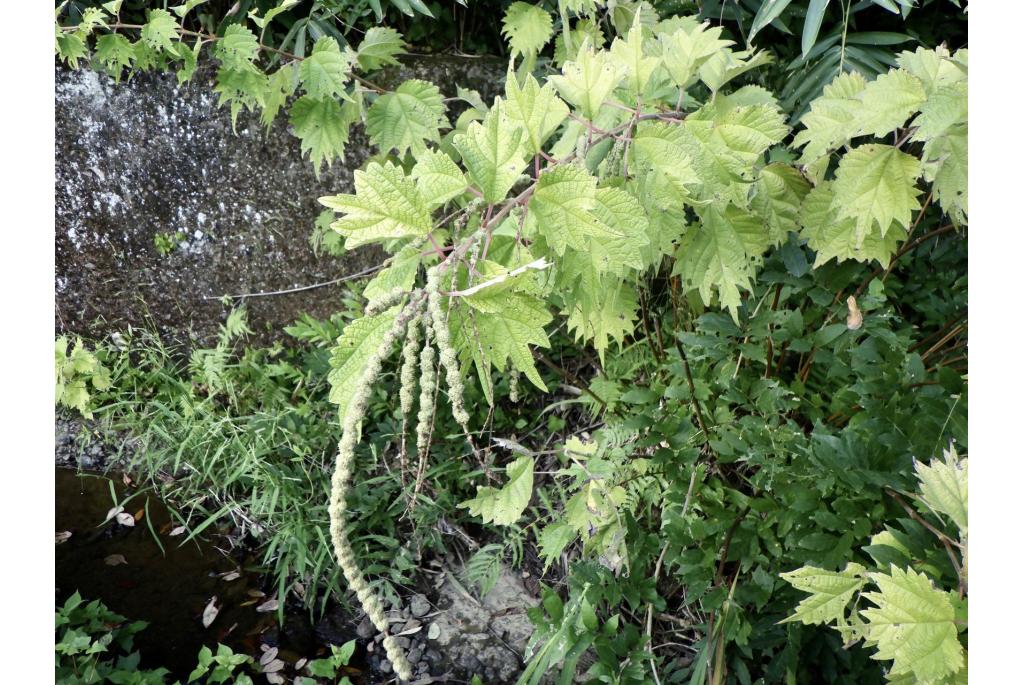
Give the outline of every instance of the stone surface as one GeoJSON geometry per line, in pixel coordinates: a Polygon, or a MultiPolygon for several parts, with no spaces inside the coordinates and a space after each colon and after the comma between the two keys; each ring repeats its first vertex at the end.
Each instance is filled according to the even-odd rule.
{"type": "MultiPolygon", "coordinates": [[[[179,87],[173,74],[140,74],[118,84],[100,73],[55,69],[55,256],[55,328],[96,337],[127,327],[154,327],[167,338],[209,344],[228,310],[218,296],[284,290],[332,280],[377,264],[382,254],[366,247],[340,258],[315,255],[308,240],[319,211],[318,196],[352,191],[352,173],[374,151],[360,131],[355,129],[344,159],[315,177],[311,163],[300,156],[299,140],[290,134],[286,115],[280,115],[268,132],[254,116],[241,113],[233,133],[228,110],[217,107],[210,66],[179,87]],[[157,236],[180,236],[170,254],[162,255],[156,246],[157,236]]],[[[385,85],[415,77],[435,81],[446,95],[455,96],[456,83],[479,89],[488,100],[503,85],[504,65],[497,60],[416,57],[409,66],[387,70],[375,77],[385,85]]],[[[323,318],[338,310],[343,287],[335,285],[286,295],[246,298],[255,343],[287,337],[280,330],[304,312],[323,318]]]]}

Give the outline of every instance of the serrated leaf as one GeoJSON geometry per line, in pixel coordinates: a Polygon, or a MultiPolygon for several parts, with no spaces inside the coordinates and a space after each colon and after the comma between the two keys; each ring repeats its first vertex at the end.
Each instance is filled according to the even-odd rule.
{"type": "Polygon", "coordinates": [[[811,102],[810,109],[799,121],[805,127],[797,133],[793,140],[793,147],[805,147],[799,163],[809,164],[849,141],[855,134],[859,126],[861,107],[860,95],[867,86],[867,82],[859,72],[850,72],[839,75],[830,85],[824,87],[822,95],[811,102]]]}
{"type": "Polygon", "coordinates": [[[554,522],[544,527],[538,538],[538,546],[541,557],[544,561],[545,571],[551,563],[559,558],[566,547],[576,539],[576,531],[566,523],[554,522]]]}
{"type": "Polygon", "coordinates": [[[536,55],[551,38],[553,31],[553,25],[551,16],[548,11],[539,6],[535,6],[524,2],[514,2],[507,8],[502,25],[502,34],[507,40],[512,56],[521,55],[536,55]]]}
{"type": "Polygon", "coordinates": [[[498,108],[492,108],[482,122],[472,122],[464,134],[455,135],[453,144],[460,154],[472,180],[487,202],[495,205],[505,198],[526,166],[526,162],[521,153],[521,141],[526,129],[516,125],[498,108]]]}
{"type": "Polygon", "coordinates": [[[814,267],[819,267],[834,258],[839,262],[850,259],[862,262],[874,260],[883,266],[887,265],[901,242],[906,236],[906,232],[902,227],[894,226],[883,236],[880,228],[874,226],[862,240],[858,240],[856,220],[850,217],[840,219],[834,205],[833,181],[827,181],[812,189],[805,198],[801,208],[800,218],[801,228],[800,233],[808,242],[808,246],[816,252],[814,267]]]}
{"type": "Polygon", "coordinates": [[[397,55],[404,54],[405,50],[405,43],[400,33],[391,27],[374,26],[366,31],[363,39],[359,44],[356,55],[361,68],[368,71],[376,70],[388,65],[398,65],[397,55]]]}
{"type": "Polygon", "coordinates": [[[218,106],[229,104],[233,129],[237,121],[237,116],[243,109],[250,110],[263,106],[269,78],[257,70],[251,69],[239,70],[221,66],[218,70],[214,92],[219,94],[218,106]]]}
{"type": "Polygon", "coordinates": [[[281,109],[295,92],[298,86],[298,73],[299,67],[293,63],[284,65],[268,77],[268,84],[261,113],[261,121],[268,129],[273,123],[281,109]]]}
{"type": "Polygon", "coordinates": [[[135,57],[134,47],[122,34],[105,34],[97,38],[94,53],[95,58],[103,67],[106,72],[114,77],[115,81],[119,81],[125,68],[131,68],[135,57]]]}
{"type": "Polygon", "coordinates": [[[920,208],[917,198],[921,191],[916,186],[916,181],[922,172],[920,161],[892,146],[876,144],[862,145],[847,153],[840,162],[833,187],[835,195],[833,205],[837,209],[839,218],[855,218],[857,226],[858,244],[861,244],[873,226],[880,227],[883,238],[893,222],[908,230],[913,212],[920,208]]]}
{"type": "Polygon", "coordinates": [[[239,24],[232,24],[226,29],[222,38],[216,42],[214,49],[215,57],[220,60],[224,68],[234,71],[243,71],[255,69],[254,62],[259,52],[259,46],[256,36],[247,28],[239,24]]]}
{"type": "Polygon", "coordinates": [[[535,155],[541,151],[545,142],[567,117],[569,113],[567,105],[558,97],[552,84],[546,83],[542,89],[532,74],[527,74],[521,88],[510,64],[506,80],[505,100],[502,105],[509,119],[524,128],[523,145],[527,155],[535,155]]]}
{"type": "Polygon", "coordinates": [[[374,316],[365,316],[352,322],[346,326],[332,351],[330,362],[331,370],[328,375],[331,388],[328,399],[338,406],[342,424],[349,405],[357,389],[368,360],[380,346],[386,334],[393,324],[401,308],[395,307],[374,316]]]}
{"type": "Polygon", "coordinates": [[[619,188],[598,188],[595,195],[596,203],[592,211],[602,225],[602,232],[591,239],[589,250],[591,261],[597,272],[624,275],[629,269],[642,270],[644,265],[643,256],[649,242],[648,236],[649,224],[646,214],[637,199],[629,193],[619,188]]]}
{"type": "Polygon", "coordinates": [[[751,201],[751,208],[763,218],[771,231],[774,242],[778,243],[784,241],[789,231],[798,231],[800,226],[800,212],[803,200],[811,188],[799,171],[785,164],[773,163],[761,169],[755,182],[755,194],[751,201]]]}
{"type": "Polygon", "coordinates": [[[147,17],[147,23],[141,28],[141,41],[153,50],[173,52],[175,41],[178,37],[178,25],[170,13],[162,9],[149,10],[147,17]]]}
{"type": "Polygon", "coordinates": [[[411,149],[415,156],[425,150],[427,141],[436,143],[440,141],[440,128],[447,125],[444,103],[439,90],[434,84],[416,79],[404,81],[394,92],[381,95],[367,111],[366,128],[372,142],[380,147],[383,152],[394,148],[400,156],[411,149]]]}
{"type": "Polygon", "coordinates": [[[688,197],[694,190],[687,186],[695,186],[701,183],[687,149],[686,133],[681,125],[662,122],[642,122],[637,128],[630,150],[634,162],[652,169],[663,177],[682,198],[688,197]]]}
{"type": "Polygon", "coordinates": [[[517,459],[506,467],[508,480],[500,489],[488,486],[477,488],[477,496],[458,505],[459,509],[468,509],[471,515],[481,517],[484,523],[492,523],[496,525],[513,525],[519,520],[528,505],[533,492],[534,458],[529,456],[524,456],[517,459]]]}
{"type": "Polygon", "coordinates": [[[578,164],[564,164],[543,172],[538,180],[527,209],[544,229],[544,238],[557,255],[564,255],[566,249],[583,250],[587,248],[590,238],[600,236],[604,231],[600,221],[592,212],[596,206],[597,180],[578,164]]]}
{"type": "Polygon", "coordinates": [[[302,96],[292,106],[289,119],[296,136],[300,138],[300,147],[303,154],[309,153],[310,159],[318,173],[323,163],[331,164],[333,160],[343,158],[345,146],[348,140],[350,126],[357,116],[357,112],[352,112],[333,98],[319,100],[308,96],[302,96]]]}
{"type": "Polygon", "coordinates": [[[208,0],[187,0],[183,4],[170,7],[179,18],[183,18],[188,13],[197,6],[204,4],[208,0]]]}
{"type": "Polygon", "coordinates": [[[860,611],[866,622],[864,629],[866,642],[878,647],[874,659],[892,660],[891,675],[911,674],[920,682],[932,682],[956,673],[965,663],[963,649],[957,638],[954,609],[948,594],[937,589],[925,575],[891,566],[890,573],[870,573],[870,577],[881,591],[864,593],[864,597],[878,607],[860,611]]]}
{"type": "Polygon", "coordinates": [[[74,68],[78,68],[79,60],[88,57],[88,50],[84,40],[78,35],[74,33],[67,33],[61,32],[59,26],[56,27],[55,52],[61,59],[74,68]]]}
{"type": "Polygon", "coordinates": [[[915,471],[920,484],[920,489],[923,500],[932,510],[949,518],[958,528],[962,537],[966,537],[968,529],[968,460],[951,459],[947,462],[933,459],[928,466],[915,460],[915,471]]]}
{"type": "Polygon", "coordinates": [[[917,141],[928,141],[941,137],[960,124],[966,124],[968,120],[968,95],[966,82],[961,82],[937,89],[920,108],[920,113],[913,122],[913,126],[917,129],[911,139],[917,141]]]}
{"type": "Polygon", "coordinates": [[[414,284],[421,261],[420,249],[412,246],[407,246],[398,252],[394,257],[390,265],[379,272],[365,287],[362,294],[368,300],[373,300],[389,293],[398,288],[404,291],[410,290],[414,284]]]}
{"type": "Polygon", "coordinates": [[[713,93],[717,93],[726,83],[755,68],[769,64],[773,61],[771,54],[765,51],[752,51],[748,50],[737,52],[730,50],[721,50],[711,55],[701,66],[698,71],[700,78],[713,93]]]}
{"type": "Polygon", "coordinates": [[[489,377],[491,366],[502,373],[509,365],[525,374],[536,387],[546,392],[547,388],[536,369],[530,346],[550,347],[550,343],[544,328],[553,318],[542,300],[534,295],[525,292],[496,289],[487,289],[463,300],[468,307],[460,307],[456,312],[456,319],[452,327],[453,335],[458,342],[458,348],[474,360],[481,378],[489,377]]]}
{"type": "Polygon", "coordinates": [[[621,348],[626,336],[632,335],[639,308],[635,286],[617,279],[603,279],[600,284],[600,289],[594,294],[596,302],[588,303],[577,297],[577,302],[569,309],[567,324],[577,341],[591,341],[603,365],[605,361],[605,353],[611,341],[615,341],[621,348]]]}
{"type": "Polygon", "coordinates": [[[904,125],[907,120],[925,101],[925,92],[920,80],[904,70],[892,70],[867,84],[861,94],[862,109],[859,114],[860,126],[857,135],[871,135],[881,137],[904,125]]]}
{"type": "Polygon", "coordinates": [[[864,575],[866,568],[850,561],[842,571],[834,572],[811,566],[805,566],[794,571],[780,574],[782,578],[794,587],[811,595],[800,602],[791,615],[784,619],[781,623],[798,621],[806,625],[825,624],[842,625],[846,623],[845,610],[851,599],[864,585],[866,581],[864,575]]]}
{"type": "Polygon", "coordinates": [[[429,211],[413,180],[405,176],[402,169],[389,161],[382,165],[372,161],[365,170],[357,170],[354,176],[355,194],[345,194],[320,198],[321,203],[342,213],[342,217],[332,224],[332,228],[346,236],[346,247],[350,249],[364,244],[398,238],[424,236],[432,230],[432,223],[429,211]]]}
{"type": "Polygon", "coordinates": [[[420,193],[431,209],[442,205],[451,199],[460,195],[465,192],[468,184],[462,172],[456,163],[445,153],[430,149],[426,149],[417,156],[417,161],[410,173],[411,177],[417,181],[420,193]]]}
{"type": "Polygon", "coordinates": [[[658,37],[662,47],[662,61],[673,83],[678,87],[685,88],[694,81],[698,70],[710,57],[732,45],[732,41],[721,39],[723,28],[719,26],[712,26],[708,23],[700,24],[689,17],[679,17],[681,25],[672,33],[663,33],[658,37]]]}
{"type": "Polygon", "coordinates": [[[621,37],[616,38],[610,49],[611,55],[625,66],[625,86],[635,98],[642,96],[655,70],[659,65],[659,58],[645,54],[644,45],[645,41],[644,30],[640,22],[641,15],[638,11],[634,17],[634,22],[625,39],[621,37]]]}
{"type": "Polygon", "coordinates": [[[563,98],[577,107],[584,118],[591,120],[595,119],[603,103],[622,80],[624,72],[618,61],[605,51],[595,51],[587,41],[581,48],[574,61],[568,62],[562,67],[562,75],[550,76],[548,81],[553,83],[563,98]]]}
{"type": "Polygon", "coordinates": [[[346,88],[353,57],[351,52],[342,53],[337,42],[334,38],[326,36],[317,41],[311,54],[301,62],[299,73],[303,88],[308,95],[316,99],[325,99],[337,97],[348,99],[346,88]]]}
{"type": "Polygon", "coordinates": [[[946,135],[926,143],[923,152],[923,172],[925,180],[932,182],[935,195],[940,205],[955,223],[962,224],[967,221],[968,203],[968,138],[966,126],[960,126],[952,130],[946,135]]]}
{"type": "Polygon", "coordinates": [[[698,210],[699,224],[689,227],[680,242],[673,274],[682,276],[687,290],[697,290],[706,305],[710,305],[716,293],[721,306],[729,310],[734,320],[738,322],[738,308],[742,301],[740,290],[750,290],[756,267],[771,243],[770,235],[761,221],[755,216],[731,206],[724,208],[713,205],[698,210]]]}
{"type": "Polygon", "coordinates": [[[942,46],[932,49],[921,47],[917,48],[914,52],[906,51],[900,53],[897,57],[897,62],[900,68],[908,72],[919,79],[924,87],[925,93],[929,96],[938,89],[967,79],[966,67],[958,64],[956,60],[950,56],[948,49],[942,46]]]}

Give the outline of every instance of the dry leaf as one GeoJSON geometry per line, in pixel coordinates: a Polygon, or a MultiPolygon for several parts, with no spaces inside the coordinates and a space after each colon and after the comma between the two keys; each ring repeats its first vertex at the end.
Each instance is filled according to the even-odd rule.
{"type": "Polygon", "coordinates": [[[422,624],[413,628],[408,629],[396,634],[396,637],[403,636],[411,635],[420,632],[422,629],[422,624]]]}
{"type": "Polygon", "coordinates": [[[847,328],[850,330],[857,330],[863,325],[863,314],[859,308],[855,297],[851,295],[847,300],[848,313],[847,320],[847,328]]]}
{"type": "Polygon", "coordinates": [[[61,544],[65,542],[72,537],[72,533],[69,531],[59,531],[55,533],[55,544],[61,544]]]}
{"type": "Polygon", "coordinates": [[[279,605],[277,599],[269,599],[256,607],[256,612],[272,612],[277,610],[279,605]]]}
{"type": "Polygon", "coordinates": [[[278,652],[278,648],[276,647],[267,648],[265,645],[260,646],[265,650],[259,661],[261,666],[265,666],[276,659],[278,652]]]}
{"type": "Polygon", "coordinates": [[[285,682],[284,677],[279,674],[275,672],[265,673],[267,681],[272,685],[283,685],[285,682]]]}
{"type": "Polygon", "coordinates": [[[128,563],[124,555],[118,554],[113,554],[108,556],[104,560],[105,564],[109,566],[115,566],[128,563]]]}
{"type": "Polygon", "coordinates": [[[266,594],[259,590],[255,589],[250,589],[246,593],[251,597],[263,598],[266,594]]]}
{"type": "Polygon", "coordinates": [[[132,484],[132,480],[128,474],[129,473],[123,473],[122,476],[122,482],[123,482],[125,486],[131,486],[132,484]]]}
{"type": "Polygon", "coordinates": [[[135,520],[138,521],[142,520],[145,515],[145,509],[143,508],[137,511],[134,515],[135,520]]]}
{"type": "Polygon", "coordinates": [[[263,673],[271,674],[280,671],[284,668],[285,664],[282,660],[278,659],[274,659],[266,664],[261,664],[263,668],[263,673]]]}
{"type": "Polygon", "coordinates": [[[220,608],[216,606],[217,595],[214,595],[204,609],[202,616],[202,621],[204,628],[208,628],[216,618],[220,608]]]}
{"type": "Polygon", "coordinates": [[[121,525],[129,527],[133,527],[135,524],[135,518],[131,514],[124,512],[118,513],[115,517],[116,521],[121,525]]]}
{"type": "Polygon", "coordinates": [[[240,577],[240,573],[237,571],[232,571],[222,575],[221,579],[225,581],[232,581],[237,579],[240,577]]]}
{"type": "Polygon", "coordinates": [[[183,534],[187,530],[185,526],[177,526],[169,532],[169,536],[177,536],[183,534]]]}
{"type": "Polygon", "coordinates": [[[124,511],[124,507],[119,505],[112,508],[108,511],[105,519],[104,523],[112,519],[119,514],[124,511]]]}
{"type": "Polygon", "coordinates": [[[299,671],[304,667],[309,660],[306,658],[301,658],[294,664],[294,670],[299,671]]]}

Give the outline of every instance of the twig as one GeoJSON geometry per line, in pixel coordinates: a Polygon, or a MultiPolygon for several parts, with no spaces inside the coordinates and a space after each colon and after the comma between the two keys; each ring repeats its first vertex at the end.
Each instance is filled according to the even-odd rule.
{"type": "Polygon", "coordinates": [[[348,281],[371,275],[385,268],[384,263],[359,272],[328,281],[319,283],[282,290],[257,292],[240,294],[228,294],[217,296],[204,296],[200,298],[203,300],[242,299],[256,297],[265,297],[282,295],[306,291],[337,284],[348,281]]]}

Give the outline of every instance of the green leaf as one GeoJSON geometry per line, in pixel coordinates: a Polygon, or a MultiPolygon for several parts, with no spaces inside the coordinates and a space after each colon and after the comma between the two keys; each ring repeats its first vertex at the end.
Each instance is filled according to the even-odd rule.
{"type": "Polygon", "coordinates": [[[264,99],[264,104],[261,114],[261,122],[269,129],[280,110],[294,94],[298,86],[298,75],[299,67],[293,63],[282,66],[268,77],[268,84],[264,99]]]}
{"type": "Polygon", "coordinates": [[[398,288],[404,291],[409,291],[414,284],[421,261],[420,248],[413,246],[407,246],[397,253],[389,266],[379,272],[365,287],[362,294],[368,300],[372,300],[387,294],[398,288]]]}
{"type": "Polygon", "coordinates": [[[521,88],[510,64],[506,80],[506,99],[503,103],[503,109],[509,120],[524,128],[523,145],[527,155],[535,155],[541,151],[545,142],[567,117],[570,111],[565,103],[558,97],[552,84],[546,83],[542,89],[532,74],[527,74],[521,88]]]}
{"type": "Polygon", "coordinates": [[[223,38],[215,43],[214,54],[221,62],[224,68],[235,71],[253,70],[256,68],[253,63],[259,52],[259,46],[256,36],[247,28],[239,24],[232,24],[226,28],[223,38]]]}
{"type": "Polygon", "coordinates": [[[782,623],[798,621],[806,625],[827,624],[833,623],[838,626],[846,623],[845,610],[851,599],[864,585],[866,581],[864,574],[866,570],[863,566],[851,562],[840,572],[829,571],[811,566],[806,566],[791,572],[779,574],[782,578],[794,587],[811,595],[800,602],[791,615],[784,619],[782,623]]]}
{"type": "Polygon", "coordinates": [[[933,190],[940,205],[955,223],[962,224],[967,221],[968,203],[968,138],[966,125],[954,129],[944,136],[925,143],[923,154],[923,171],[925,180],[933,183],[933,190]]]}
{"type": "Polygon", "coordinates": [[[799,171],[785,164],[773,163],[761,169],[755,182],[755,194],[751,201],[751,206],[765,221],[771,231],[774,242],[778,243],[784,241],[788,232],[800,230],[800,212],[803,200],[811,188],[799,171]]]}
{"type": "Polygon", "coordinates": [[[755,68],[769,64],[773,61],[771,54],[765,51],[739,51],[723,50],[713,54],[698,70],[701,79],[713,93],[717,93],[726,83],[755,68]]]}
{"type": "Polygon", "coordinates": [[[543,226],[543,237],[557,255],[564,255],[567,248],[581,251],[587,249],[590,239],[603,236],[607,229],[593,212],[597,206],[597,180],[578,164],[569,163],[544,171],[539,178],[527,208],[539,226],[543,226]]]}
{"type": "Polygon", "coordinates": [[[710,57],[732,45],[732,41],[721,39],[723,28],[719,26],[712,26],[708,23],[701,24],[689,17],[680,17],[680,27],[670,34],[663,33],[658,37],[662,47],[662,61],[673,83],[678,87],[685,88],[693,82],[699,69],[710,57]]]}
{"type": "Polygon", "coordinates": [[[560,522],[553,522],[544,527],[538,538],[539,553],[544,562],[545,570],[556,560],[560,557],[565,548],[576,539],[577,533],[570,525],[560,522]]]}
{"type": "Polygon", "coordinates": [[[823,18],[829,4],[829,0],[810,0],[804,22],[801,40],[801,53],[803,58],[807,59],[808,54],[815,44],[819,33],[823,18]]]}
{"type": "Polygon", "coordinates": [[[105,34],[98,37],[95,46],[95,58],[103,67],[106,72],[114,77],[115,81],[119,81],[124,69],[132,66],[135,55],[133,45],[121,34],[105,34]]]}
{"type": "Polygon", "coordinates": [[[243,109],[252,110],[264,104],[269,81],[268,77],[256,70],[250,69],[239,70],[222,67],[218,70],[214,92],[219,94],[219,106],[229,104],[233,129],[237,121],[237,116],[243,109]]]}
{"type": "Polygon", "coordinates": [[[331,387],[328,400],[338,405],[342,423],[349,405],[359,385],[360,380],[370,358],[380,346],[400,311],[401,307],[394,307],[375,316],[365,316],[352,322],[346,326],[331,354],[330,364],[331,368],[328,377],[331,387]]]}
{"type": "Polygon", "coordinates": [[[712,205],[698,211],[699,224],[688,228],[680,242],[673,274],[682,276],[687,290],[697,289],[705,305],[711,305],[713,297],[716,293],[721,306],[729,310],[734,320],[738,322],[738,310],[741,300],[740,290],[750,290],[756,267],[771,243],[769,232],[757,217],[731,206],[724,208],[712,205]]]}
{"type": "Polygon", "coordinates": [[[680,196],[680,199],[688,197],[694,190],[687,186],[696,186],[702,183],[694,168],[688,149],[686,133],[681,125],[662,122],[641,122],[636,130],[630,152],[636,163],[651,169],[662,176],[680,196]]]}
{"type": "Polygon", "coordinates": [[[897,57],[897,62],[900,68],[908,72],[919,79],[924,87],[925,93],[929,96],[938,89],[967,79],[966,66],[959,65],[955,58],[951,58],[948,49],[942,46],[932,49],[920,47],[913,52],[903,51],[897,57]]]}
{"type": "Polygon", "coordinates": [[[637,12],[634,17],[634,22],[625,39],[620,37],[615,39],[610,50],[612,57],[625,66],[625,85],[633,96],[639,98],[645,92],[647,85],[660,62],[657,57],[646,55],[644,49],[645,38],[644,29],[640,23],[641,13],[637,12]]]}
{"type": "Polygon", "coordinates": [[[357,112],[353,112],[333,98],[320,100],[307,95],[300,98],[293,104],[290,114],[290,121],[295,133],[300,139],[302,154],[308,153],[317,173],[324,162],[330,165],[334,159],[343,158],[345,145],[348,140],[350,126],[357,116],[357,112]]]}
{"type": "Polygon", "coordinates": [[[649,244],[648,236],[649,224],[646,214],[637,199],[629,193],[619,188],[598,188],[595,197],[596,203],[592,211],[602,225],[602,231],[590,240],[589,247],[591,262],[597,272],[624,275],[630,269],[640,270],[644,268],[643,255],[649,244]]]}
{"type": "Polygon", "coordinates": [[[141,39],[144,44],[154,50],[170,52],[174,52],[174,43],[178,37],[178,25],[170,13],[162,9],[156,9],[148,11],[147,22],[141,29],[141,39]]]}
{"type": "Polygon", "coordinates": [[[812,189],[805,198],[800,212],[801,236],[808,240],[808,244],[817,254],[814,264],[815,269],[834,258],[839,262],[850,259],[862,262],[874,260],[883,266],[887,265],[907,233],[902,227],[894,226],[883,236],[880,228],[874,226],[862,240],[858,239],[856,220],[850,217],[840,219],[834,204],[833,181],[827,181],[812,189]]]}
{"type": "Polygon", "coordinates": [[[492,108],[482,122],[472,122],[464,134],[455,135],[452,143],[461,155],[471,178],[488,203],[496,204],[504,199],[526,166],[526,162],[521,153],[521,141],[526,129],[516,125],[498,108],[492,108]]]}
{"type": "Polygon", "coordinates": [[[883,238],[893,222],[909,230],[913,212],[920,208],[917,198],[921,191],[916,186],[916,181],[922,172],[920,161],[890,145],[870,144],[861,146],[847,153],[839,164],[834,185],[834,205],[840,218],[852,218],[856,219],[858,244],[862,244],[873,226],[880,227],[883,238]]]}
{"type": "MultiPolygon", "coordinates": [[[[272,22],[275,17],[297,5],[302,0],[282,0],[279,5],[268,10],[262,19],[256,15],[256,10],[250,10],[249,16],[260,29],[265,29],[272,22]]],[[[189,0],[191,3],[193,0],[189,0]]]]}
{"type": "Polygon", "coordinates": [[[862,104],[858,117],[860,125],[857,135],[864,135],[868,134],[881,137],[904,125],[908,118],[915,112],[925,100],[925,92],[920,80],[904,70],[893,70],[868,83],[860,95],[862,104]]]}
{"type": "Polygon", "coordinates": [[[512,56],[521,55],[536,55],[550,39],[553,33],[553,26],[551,16],[548,11],[539,6],[535,6],[522,2],[514,2],[507,9],[504,18],[502,28],[502,34],[507,39],[512,56]]]}
{"type": "Polygon", "coordinates": [[[346,89],[353,58],[351,52],[342,53],[335,38],[325,36],[317,41],[311,54],[301,62],[299,73],[303,88],[310,97],[317,99],[325,99],[337,97],[349,99],[346,89]]]}
{"type": "Polygon", "coordinates": [[[966,124],[968,120],[968,95],[966,82],[959,82],[949,86],[944,86],[935,90],[921,107],[920,112],[912,124],[917,128],[912,139],[916,141],[928,141],[941,137],[962,124],[966,124]]]}
{"type": "Polygon", "coordinates": [[[208,1],[206,0],[187,0],[183,4],[171,7],[175,14],[180,18],[182,18],[194,8],[208,1]]]}
{"type": "Polygon", "coordinates": [[[804,147],[800,164],[808,164],[848,142],[857,131],[862,113],[860,95],[868,84],[859,72],[850,72],[839,75],[830,85],[824,87],[822,95],[811,102],[809,111],[799,121],[805,128],[797,133],[793,140],[793,147],[804,147]]]}
{"type": "Polygon", "coordinates": [[[763,0],[759,8],[752,21],[747,40],[751,45],[755,36],[763,29],[776,20],[789,5],[792,0],[763,0]]]}
{"type": "Polygon", "coordinates": [[[491,366],[503,373],[510,363],[516,369],[525,374],[536,387],[546,392],[547,388],[536,369],[529,345],[549,347],[550,343],[544,328],[553,318],[542,300],[534,295],[520,291],[489,288],[461,300],[470,307],[458,307],[452,329],[460,350],[475,361],[481,380],[489,377],[491,366]]]}
{"type": "Polygon", "coordinates": [[[889,573],[870,573],[870,577],[881,591],[864,593],[864,597],[878,607],[860,611],[867,623],[864,628],[866,644],[877,646],[876,659],[893,660],[890,676],[911,674],[920,682],[933,682],[955,673],[965,664],[962,645],[958,642],[954,608],[947,593],[937,590],[926,576],[911,569],[903,570],[891,565],[889,573]]]}
{"type": "Polygon", "coordinates": [[[492,523],[496,525],[513,525],[519,520],[529,503],[533,490],[534,458],[529,456],[524,456],[517,459],[506,467],[508,482],[499,489],[491,487],[478,487],[477,496],[458,505],[459,509],[468,509],[471,515],[481,517],[484,523],[492,523]]]}
{"type": "Polygon", "coordinates": [[[55,42],[55,53],[68,64],[77,70],[79,60],[88,57],[88,50],[84,40],[78,35],[74,33],[63,33],[58,26],[55,42]]]}
{"type": "Polygon", "coordinates": [[[454,161],[445,153],[425,148],[417,157],[417,161],[410,173],[411,177],[416,180],[421,196],[427,199],[428,206],[432,209],[441,205],[465,192],[468,184],[462,172],[454,161]]]}
{"type": "Polygon", "coordinates": [[[369,71],[376,70],[388,65],[398,65],[397,55],[404,54],[405,48],[405,43],[400,33],[394,29],[389,27],[375,26],[367,30],[357,49],[357,59],[361,69],[369,71]]]}
{"type": "Polygon", "coordinates": [[[447,125],[444,103],[439,90],[434,84],[413,78],[404,82],[393,92],[380,95],[367,112],[366,128],[373,142],[385,152],[394,148],[400,156],[410,149],[416,156],[426,149],[425,141],[440,142],[440,128],[447,125]]]}
{"type": "Polygon", "coordinates": [[[616,279],[602,279],[594,305],[579,296],[569,311],[567,323],[576,340],[591,340],[603,366],[605,362],[605,353],[611,341],[615,341],[620,347],[624,344],[625,336],[632,335],[639,308],[637,300],[636,289],[633,284],[616,279]]]}
{"type": "Polygon", "coordinates": [[[920,462],[915,461],[915,471],[920,484],[920,489],[923,500],[932,510],[949,518],[958,528],[962,538],[967,537],[968,525],[968,459],[959,460],[952,453],[947,461],[932,460],[927,466],[920,462]]]}
{"type": "Polygon", "coordinates": [[[425,236],[433,228],[429,210],[412,179],[406,177],[402,169],[388,161],[383,165],[372,161],[365,170],[357,170],[354,175],[356,195],[345,194],[320,198],[320,203],[344,214],[331,227],[346,236],[346,247],[350,249],[364,244],[397,238],[425,236]]]}
{"type": "Polygon", "coordinates": [[[587,41],[580,49],[575,61],[566,63],[562,69],[563,75],[549,76],[549,82],[553,83],[563,97],[578,108],[584,118],[591,120],[595,119],[604,102],[621,81],[624,75],[622,67],[611,55],[604,51],[595,51],[587,41]]]}

